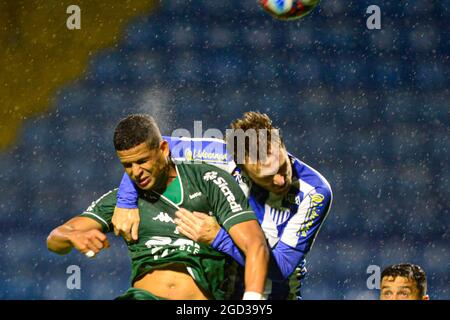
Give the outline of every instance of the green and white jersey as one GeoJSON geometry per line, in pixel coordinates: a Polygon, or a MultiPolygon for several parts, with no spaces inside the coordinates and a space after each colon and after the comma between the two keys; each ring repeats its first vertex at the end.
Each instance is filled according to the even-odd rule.
{"type": "MultiPolygon", "coordinates": [[[[152,192],[140,192],[139,197],[140,223],[139,230],[139,240],[135,243],[127,243],[132,265],[131,284],[155,268],[174,263],[185,264],[189,273],[200,287],[215,299],[223,299],[225,294],[223,289],[225,273],[226,256],[207,245],[190,240],[177,231],[174,221],[177,209],[181,207],[191,211],[211,213],[227,231],[233,226],[239,223],[256,219],[254,212],[249,206],[246,198],[237,183],[231,175],[216,167],[206,164],[191,164],[181,163],[176,165],[177,177],[168,187],[162,195],[152,192]]],[[[117,188],[104,195],[92,204],[81,216],[92,218],[101,224],[104,232],[114,231],[111,221],[116,203],[117,188]]]]}

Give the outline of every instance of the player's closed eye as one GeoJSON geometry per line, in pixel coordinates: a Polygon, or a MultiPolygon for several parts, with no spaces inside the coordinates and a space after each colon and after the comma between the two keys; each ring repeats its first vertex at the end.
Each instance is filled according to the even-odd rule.
{"type": "MultiPolygon", "coordinates": [[[[142,159],[135,162],[136,164],[140,165],[144,164],[149,161],[149,158],[144,158],[146,159],[142,159]]],[[[128,163],[123,163],[123,166],[126,168],[131,168],[133,164],[134,163],[130,163],[126,162],[128,163]]]]}
{"type": "Polygon", "coordinates": [[[136,163],[140,165],[141,165],[149,161],[149,160],[147,157],[146,159],[142,159],[137,161],[136,163]]]}

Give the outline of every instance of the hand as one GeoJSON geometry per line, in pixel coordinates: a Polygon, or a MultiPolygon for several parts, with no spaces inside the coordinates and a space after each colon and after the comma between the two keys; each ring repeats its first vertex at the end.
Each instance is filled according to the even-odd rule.
{"type": "Polygon", "coordinates": [[[296,279],[300,281],[300,280],[304,279],[307,273],[307,270],[305,266],[304,265],[300,265],[296,267],[293,273],[294,274],[296,279]]]}
{"type": "Polygon", "coordinates": [[[115,207],[114,213],[111,221],[114,227],[114,232],[116,236],[121,235],[127,242],[136,241],[138,240],[138,232],[140,220],[139,209],[135,208],[136,209],[128,209],[115,207]]]}
{"type": "Polygon", "coordinates": [[[72,244],[74,248],[86,255],[87,252],[91,251],[96,255],[100,250],[111,247],[106,236],[106,235],[99,231],[94,229],[95,230],[84,231],[80,231],[76,230],[70,231],[67,237],[72,244]]]}
{"type": "Polygon", "coordinates": [[[187,237],[197,242],[205,243],[209,245],[213,242],[217,235],[220,230],[220,226],[217,222],[215,218],[206,214],[199,212],[190,212],[188,209],[180,208],[176,213],[177,218],[174,220],[177,225],[177,230],[187,237]]]}

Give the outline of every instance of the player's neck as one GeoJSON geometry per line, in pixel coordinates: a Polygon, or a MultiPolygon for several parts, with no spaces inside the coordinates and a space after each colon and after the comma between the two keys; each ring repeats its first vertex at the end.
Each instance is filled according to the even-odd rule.
{"type": "Polygon", "coordinates": [[[177,176],[177,171],[175,167],[175,165],[170,159],[168,166],[164,169],[165,173],[163,174],[164,178],[153,188],[152,188],[151,192],[155,192],[159,194],[163,194],[169,184],[174,181],[177,176]]]}
{"type": "Polygon", "coordinates": [[[177,171],[174,163],[171,161],[169,165],[168,179],[167,180],[166,187],[176,179],[177,175],[177,171]]]}

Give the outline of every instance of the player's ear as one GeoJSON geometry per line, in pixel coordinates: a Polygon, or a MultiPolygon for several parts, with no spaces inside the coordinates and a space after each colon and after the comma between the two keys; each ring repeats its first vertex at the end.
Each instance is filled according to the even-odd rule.
{"type": "Polygon", "coordinates": [[[169,157],[170,153],[169,145],[167,141],[166,140],[162,140],[159,145],[159,147],[165,158],[169,157]]]}

